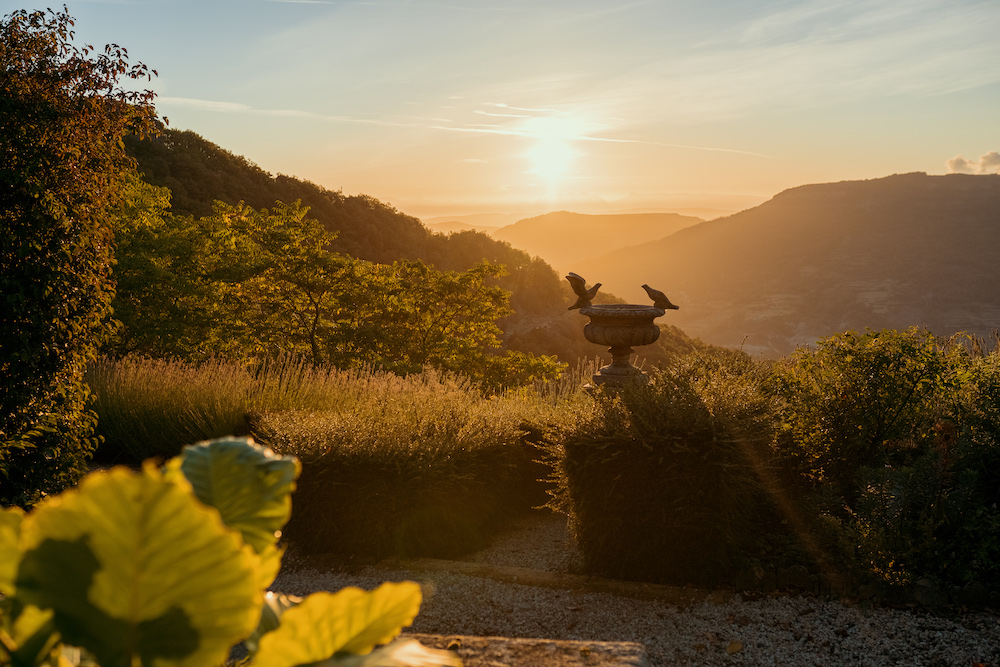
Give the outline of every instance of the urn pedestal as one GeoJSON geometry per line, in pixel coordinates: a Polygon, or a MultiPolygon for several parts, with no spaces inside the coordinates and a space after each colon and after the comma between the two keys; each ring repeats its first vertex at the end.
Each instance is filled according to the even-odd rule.
{"type": "Polygon", "coordinates": [[[603,305],[588,305],[581,308],[580,313],[589,317],[591,321],[584,327],[584,334],[587,340],[593,343],[608,346],[613,359],[612,363],[601,368],[593,377],[594,385],[611,384],[623,384],[629,382],[646,382],[646,374],[630,363],[630,357],[633,353],[633,347],[652,344],[659,338],[660,330],[654,319],[665,314],[663,309],[653,306],[625,304],[607,304],[603,305]]]}

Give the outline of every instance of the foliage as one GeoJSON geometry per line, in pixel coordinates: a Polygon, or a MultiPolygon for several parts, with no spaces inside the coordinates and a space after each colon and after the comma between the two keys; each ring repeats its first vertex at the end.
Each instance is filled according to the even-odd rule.
{"type": "MultiPolygon", "coordinates": [[[[212,216],[217,200],[234,207],[243,201],[253,209],[269,208],[277,201],[302,201],[327,230],[338,235],[330,250],[358,258],[386,264],[402,259],[414,260],[422,257],[421,250],[432,236],[418,219],[404,214],[386,204],[366,195],[348,195],[284,175],[273,176],[241,156],[237,156],[191,132],[166,129],[160,136],[142,139],[137,137],[126,138],[127,148],[150,183],[170,189],[173,194],[173,209],[178,215],[197,218],[212,216]]],[[[483,259],[477,256],[471,265],[450,268],[463,271],[483,259]]]]}
{"type": "MultiPolygon", "coordinates": [[[[132,356],[119,359],[103,357],[89,367],[87,378],[94,390],[99,433],[104,441],[97,451],[100,461],[137,464],[146,458],[176,456],[184,444],[237,432],[246,434],[259,414],[286,411],[354,414],[373,420],[396,407],[410,406],[415,424],[420,418],[414,406],[458,400],[463,406],[474,406],[482,394],[467,382],[430,370],[404,377],[367,367],[344,369],[314,366],[302,358],[286,356],[250,367],[216,359],[200,363],[152,359],[132,356]]],[[[304,451],[299,456],[309,458],[304,451]]]]}
{"type": "Polygon", "coordinates": [[[328,250],[379,265],[419,261],[439,271],[466,272],[485,262],[506,267],[506,274],[488,277],[488,285],[501,287],[511,293],[509,304],[513,311],[497,321],[504,334],[501,350],[514,350],[533,355],[555,355],[571,363],[590,357],[597,350],[580,337],[578,319],[566,315],[568,285],[542,260],[481,233],[467,232],[445,235],[431,233],[419,220],[367,195],[348,195],[284,175],[272,176],[255,165],[207,141],[192,132],[166,129],[161,136],[147,140],[127,139],[126,144],[148,182],[172,191],[172,211],[179,217],[194,220],[213,217],[217,200],[234,207],[242,202],[251,209],[271,208],[276,201],[291,202],[300,201],[325,230],[336,236],[328,244],[328,250]]]}
{"type": "Polygon", "coordinates": [[[105,208],[116,199],[120,173],[131,165],[121,140],[125,133],[143,134],[153,129],[152,91],[131,91],[123,80],[149,78],[150,72],[143,64],[130,64],[125,48],[110,44],[98,55],[91,46],[73,47],[73,19],[65,12],[19,10],[4,16],[0,25],[0,205],[0,310],[0,373],[5,378],[0,389],[0,503],[27,505],[78,480],[93,446],[93,414],[86,409],[88,390],[81,375],[109,327],[110,301],[113,295],[111,233],[104,217],[105,208]]]}
{"type": "Polygon", "coordinates": [[[848,555],[870,576],[893,587],[912,587],[917,581],[930,582],[946,596],[969,585],[1000,592],[1000,521],[997,466],[1000,462],[1000,413],[996,397],[1000,396],[1000,351],[975,353],[975,346],[960,344],[962,339],[940,340],[923,330],[848,332],[820,341],[815,350],[802,350],[776,369],[773,390],[781,396],[783,435],[778,444],[810,484],[801,488],[814,494],[818,508],[842,534],[842,541],[853,545],[848,555]]]}
{"type": "Polygon", "coordinates": [[[48,665],[100,664],[106,667],[146,664],[199,666],[222,664],[234,642],[249,638],[253,664],[286,667],[316,663],[366,665],[408,654],[429,664],[455,664],[454,657],[407,643],[372,650],[391,640],[414,619],[420,604],[420,587],[414,583],[386,584],[369,593],[350,588],[334,593],[316,593],[303,600],[264,592],[276,576],[280,553],[274,541],[290,513],[289,497],[300,466],[293,458],[275,456],[244,439],[199,443],[160,470],[148,462],[139,473],[123,468],[89,474],[79,487],[41,503],[27,516],[17,510],[0,510],[0,551],[6,556],[0,576],[0,632],[0,656],[5,664],[48,665]]]}
{"type": "Polygon", "coordinates": [[[759,476],[769,470],[770,399],[761,391],[763,369],[741,352],[710,350],[685,357],[651,375],[648,385],[637,384],[618,388],[602,386],[595,396],[595,412],[568,426],[553,451],[557,486],[551,506],[568,514],[589,571],[611,576],[651,581],[710,584],[727,583],[734,569],[754,553],[759,537],[777,530],[775,512],[759,476]]]}
{"type": "Polygon", "coordinates": [[[122,354],[137,352],[149,354],[167,354],[189,357],[202,353],[214,330],[219,327],[224,316],[217,305],[222,299],[220,287],[203,278],[214,255],[213,227],[197,225],[193,219],[174,216],[169,213],[171,193],[168,189],[147,185],[136,173],[126,176],[120,203],[111,209],[110,217],[116,241],[114,276],[118,284],[113,306],[116,317],[122,324],[104,349],[122,354]]]}
{"type": "Polygon", "coordinates": [[[960,378],[963,347],[944,346],[929,332],[915,328],[901,333],[889,330],[841,333],[819,341],[815,349],[801,348],[783,363],[776,366],[775,392],[783,398],[782,418],[788,453],[797,458],[804,473],[820,481],[827,480],[836,487],[848,488],[855,483],[858,469],[863,466],[878,466],[904,460],[914,448],[931,440],[933,425],[942,417],[940,400],[955,389],[960,378]]]}

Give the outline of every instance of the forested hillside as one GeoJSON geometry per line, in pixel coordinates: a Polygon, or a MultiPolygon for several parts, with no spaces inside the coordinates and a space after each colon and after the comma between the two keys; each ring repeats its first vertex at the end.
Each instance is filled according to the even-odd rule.
{"type": "MultiPolygon", "coordinates": [[[[325,230],[336,235],[328,249],[359,259],[385,264],[400,260],[422,260],[440,271],[467,271],[484,261],[503,265],[507,273],[489,281],[511,292],[509,304],[513,313],[498,320],[503,333],[503,348],[541,355],[555,355],[569,364],[605,351],[585,341],[582,332],[586,319],[566,309],[574,298],[565,280],[541,259],[473,230],[445,235],[430,232],[420,221],[370,196],[331,191],[313,183],[282,175],[273,176],[241,156],[235,155],[191,132],[165,129],[161,137],[142,141],[129,137],[126,145],[146,183],[170,189],[173,215],[211,217],[215,200],[234,206],[242,202],[254,209],[272,209],[276,202],[291,203],[298,200],[309,209],[308,216],[317,220],[325,230]]],[[[640,351],[653,362],[663,361],[675,351],[693,346],[680,330],[668,327],[658,344],[640,351]]]]}

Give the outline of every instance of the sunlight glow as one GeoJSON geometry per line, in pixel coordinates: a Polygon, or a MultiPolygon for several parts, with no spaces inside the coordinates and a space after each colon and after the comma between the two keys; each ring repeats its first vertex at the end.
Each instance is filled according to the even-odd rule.
{"type": "Polygon", "coordinates": [[[525,173],[537,176],[544,180],[550,194],[554,194],[561,179],[569,173],[575,159],[582,155],[573,147],[574,139],[578,139],[584,129],[580,120],[559,116],[534,117],[524,123],[522,129],[525,135],[534,138],[534,144],[523,154],[532,166],[525,173]]]}
{"type": "Polygon", "coordinates": [[[525,153],[525,157],[529,159],[533,165],[527,173],[535,174],[549,181],[554,181],[568,172],[572,161],[577,155],[568,142],[560,139],[541,139],[530,149],[525,153]]]}

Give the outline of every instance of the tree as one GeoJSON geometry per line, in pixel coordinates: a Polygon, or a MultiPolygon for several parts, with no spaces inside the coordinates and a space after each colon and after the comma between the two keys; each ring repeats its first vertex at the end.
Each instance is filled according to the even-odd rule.
{"type": "Polygon", "coordinates": [[[0,504],[29,504],[78,480],[93,447],[94,415],[86,409],[88,394],[82,373],[109,329],[110,302],[114,292],[112,275],[112,235],[104,215],[116,196],[122,171],[131,164],[124,151],[123,136],[127,133],[143,134],[155,130],[152,91],[129,91],[120,86],[120,79],[148,79],[155,73],[141,64],[130,64],[126,49],[111,44],[96,56],[91,46],[73,47],[73,19],[64,11],[14,11],[0,21],[0,312],[0,452],[0,504]]]}

